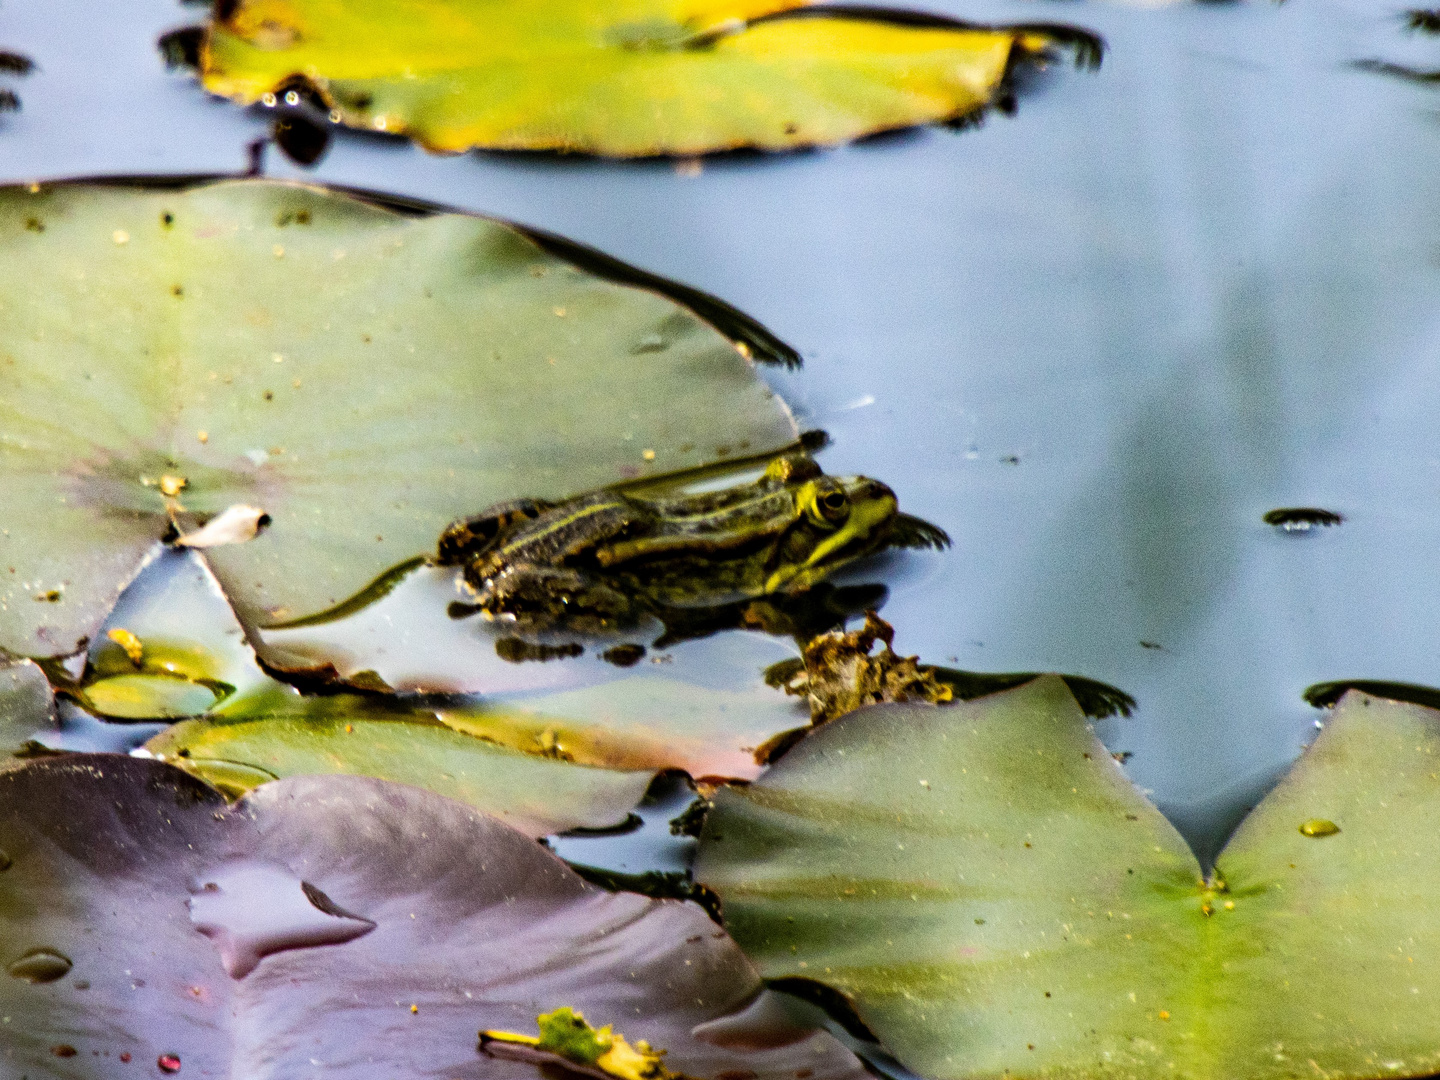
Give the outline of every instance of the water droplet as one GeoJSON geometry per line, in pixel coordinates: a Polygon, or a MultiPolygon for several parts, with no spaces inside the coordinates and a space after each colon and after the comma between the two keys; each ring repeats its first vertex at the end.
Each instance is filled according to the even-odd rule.
{"type": "Polygon", "coordinates": [[[157,1066],[162,1072],[170,1074],[177,1073],[181,1070],[181,1060],[179,1056],[174,1054],[162,1054],[157,1059],[157,1066]]]}
{"type": "Polygon", "coordinates": [[[1305,822],[1299,827],[1299,831],[1305,836],[1315,838],[1321,838],[1335,835],[1341,831],[1338,825],[1331,821],[1324,819],[1312,819],[1305,822]]]}
{"type": "Polygon", "coordinates": [[[65,976],[73,966],[71,960],[57,951],[46,948],[37,948],[27,952],[9,965],[8,971],[11,976],[25,980],[33,984],[41,984],[55,981],[65,976]]]}
{"type": "Polygon", "coordinates": [[[268,955],[287,950],[345,943],[370,932],[377,924],[340,908],[321,890],[273,864],[233,863],[201,878],[189,901],[191,922],[216,945],[227,973],[236,980],[245,977],[268,955]]]}

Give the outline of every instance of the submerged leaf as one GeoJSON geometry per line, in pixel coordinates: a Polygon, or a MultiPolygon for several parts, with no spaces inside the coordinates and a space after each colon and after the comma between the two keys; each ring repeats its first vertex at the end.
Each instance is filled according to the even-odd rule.
{"type": "Polygon", "coordinates": [[[702,834],[695,876],[720,894],[727,926],[769,979],[817,979],[845,995],[863,1022],[911,1069],[931,1078],[1151,1075],[1212,1080],[1231,1078],[1426,1076],[1440,1069],[1440,792],[1440,712],[1351,693],[1289,775],[1243,822],[1207,876],[1176,830],[1124,779],[1059,678],[1047,677],[1016,690],[949,708],[893,704],[854,712],[813,732],[753,786],[719,792],[702,834]]]}
{"type": "Polygon", "coordinates": [[[156,555],[125,590],[88,652],[86,666],[77,684],[63,683],[62,690],[88,710],[104,717],[131,719],[174,719],[202,714],[222,704],[232,705],[251,697],[268,698],[287,689],[264,673],[222,588],[199,553],[167,548],[156,555]]]}
{"type": "Polygon", "coordinates": [[[384,208],[371,200],[298,184],[251,180],[154,189],[83,184],[0,188],[0,340],[7,380],[0,406],[0,479],[8,503],[7,575],[0,585],[0,649],[27,655],[64,655],[91,637],[148,550],[175,525],[184,534],[236,504],[263,507],[273,523],[247,543],[209,548],[210,560],[243,617],[253,625],[301,616],[340,603],[389,567],[428,551],[450,521],[520,492],[550,497],[786,445],[797,435],[787,412],[728,339],[686,308],[649,289],[621,284],[613,265],[588,273],[507,224],[469,215],[384,208]]]}
{"type": "Polygon", "coordinates": [[[432,150],[500,149],[577,151],[617,156],[688,154],[747,147],[777,150],[847,141],[872,132],[974,116],[1005,93],[1006,76],[1016,61],[1044,59],[1055,45],[1073,46],[1085,60],[1096,63],[1103,45],[1092,35],[1063,26],[983,27],[905,11],[806,5],[787,0],[637,0],[601,10],[572,0],[450,0],[440,3],[329,2],[325,0],[244,0],[224,7],[206,30],[195,57],[205,89],[248,105],[308,93],[323,102],[333,120],[361,129],[408,135],[432,150]]]}
{"type": "Polygon", "coordinates": [[[733,943],[694,905],[608,893],[587,884],[530,838],[466,806],[414,788],[354,777],[293,778],[265,786],[233,808],[187,775],[157,761],[78,754],[0,773],[0,845],[14,860],[0,876],[0,959],[7,966],[44,952],[65,960],[31,961],[19,977],[0,977],[6,1069],[35,1078],[80,1076],[50,1051],[63,1042],[98,1075],[124,1075],[122,1061],[171,1063],[164,1071],[237,1080],[263,1075],[434,1080],[483,1075],[494,1080],[536,1080],[534,1065],[478,1058],[476,1030],[526,1028],[561,1001],[594,1016],[624,1017],[626,1034],[666,1048],[676,1070],[699,1078],[743,1074],[761,1080],[792,1080],[801,1069],[821,1080],[864,1080],[857,1060],[814,1026],[787,1047],[754,1051],[702,1041],[691,1029],[747,1007],[761,992],[760,979],[733,943]]]}
{"type": "Polygon", "coordinates": [[[519,751],[455,731],[439,723],[432,708],[353,695],[299,697],[288,691],[244,703],[233,716],[181,722],[151,739],[145,749],[235,796],[278,777],[335,774],[369,776],[425,788],[497,816],[517,829],[536,837],[580,827],[605,828],[620,824],[644,795],[654,771],[620,771],[574,765],[519,751]]]}

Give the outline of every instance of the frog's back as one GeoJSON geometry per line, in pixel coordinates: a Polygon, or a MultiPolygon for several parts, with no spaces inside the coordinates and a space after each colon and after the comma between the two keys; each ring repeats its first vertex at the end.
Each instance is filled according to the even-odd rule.
{"type": "Polygon", "coordinates": [[[592,549],[598,544],[621,537],[650,525],[653,515],[646,507],[634,500],[612,492],[597,492],[567,501],[522,524],[494,550],[490,558],[498,563],[510,565],[521,563],[556,565],[592,549]]]}

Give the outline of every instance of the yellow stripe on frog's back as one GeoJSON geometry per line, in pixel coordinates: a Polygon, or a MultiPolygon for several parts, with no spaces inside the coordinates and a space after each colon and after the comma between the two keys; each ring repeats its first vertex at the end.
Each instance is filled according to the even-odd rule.
{"type": "Polygon", "coordinates": [[[621,500],[616,500],[584,505],[579,507],[535,532],[526,532],[499,548],[499,554],[503,557],[532,546],[557,533],[596,515],[619,509],[627,508],[628,504],[621,500]]]}

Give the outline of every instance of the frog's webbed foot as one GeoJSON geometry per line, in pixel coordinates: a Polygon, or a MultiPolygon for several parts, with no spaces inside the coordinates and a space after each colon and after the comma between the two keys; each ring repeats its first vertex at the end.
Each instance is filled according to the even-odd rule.
{"type": "Polygon", "coordinates": [[[885,540],[885,547],[943,550],[951,546],[951,539],[944,530],[922,519],[906,514],[897,514],[890,525],[885,540]]]}
{"type": "Polygon", "coordinates": [[[609,585],[570,568],[541,566],[521,566],[507,569],[488,581],[479,592],[477,608],[490,619],[510,619],[534,628],[560,627],[585,632],[633,624],[641,614],[631,597],[609,585]]]}

